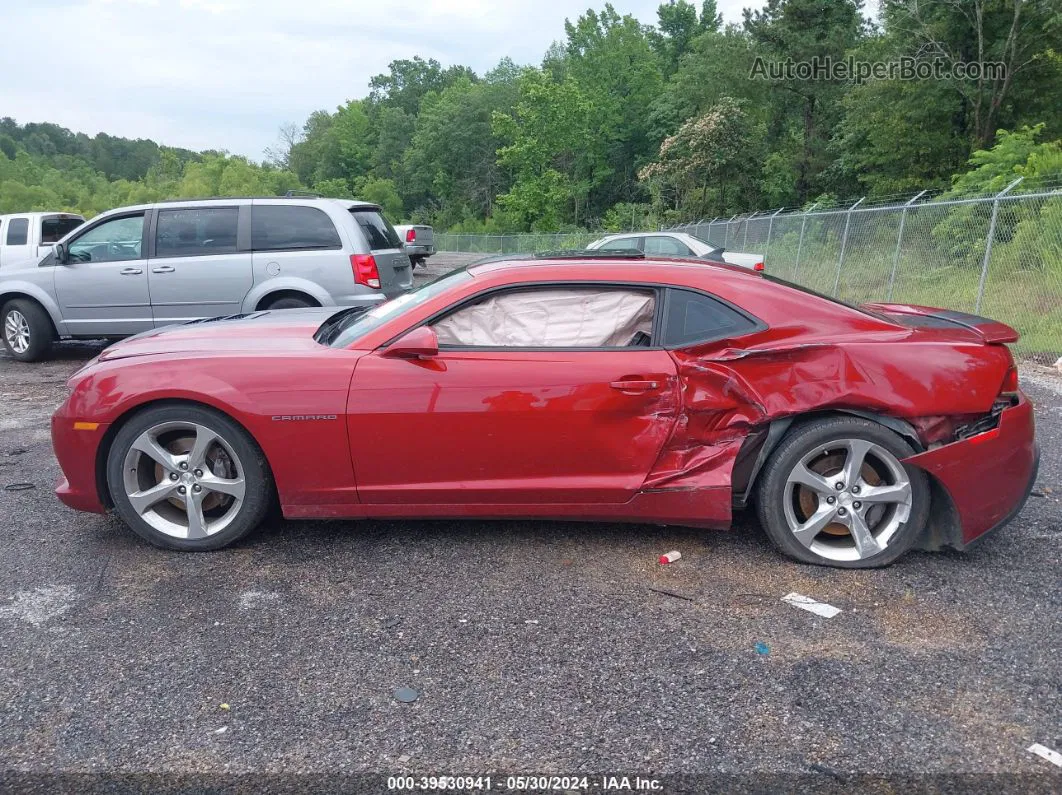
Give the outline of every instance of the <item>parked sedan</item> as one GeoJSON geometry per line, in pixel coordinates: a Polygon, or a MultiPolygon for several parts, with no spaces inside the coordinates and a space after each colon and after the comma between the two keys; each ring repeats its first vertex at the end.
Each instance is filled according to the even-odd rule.
{"type": "Polygon", "coordinates": [[[287,518],[444,517],[550,518],[728,527],[734,510],[753,505],[776,547],[799,561],[845,567],[885,566],[913,547],[962,549],[1015,515],[1026,499],[1038,467],[1031,405],[1021,391],[1008,344],[1018,337],[1008,326],[976,316],[907,305],[850,306],[737,267],[603,253],[480,262],[367,311],[354,308],[265,311],[147,332],[110,347],[69,379],[70,395],[52,418],[53,443],[65,478],[56,492],[63,502],[82,511],[115,511],[138,535],[159,546],[190,551],[223,548],[253,531],[276,501],[287,518]]]}
{"type": "Polygon", "coordinates": [[[764,271],[763,255],[751,253],[732,252],[713,242],[703,240],[687,233],[670,232],[627,233],[611,235],[593,242],[587,246],[588,250],[614,251],[637,250],[649,256],[666,257],[693,257],[727,263],[759,271],[764,271]]]}

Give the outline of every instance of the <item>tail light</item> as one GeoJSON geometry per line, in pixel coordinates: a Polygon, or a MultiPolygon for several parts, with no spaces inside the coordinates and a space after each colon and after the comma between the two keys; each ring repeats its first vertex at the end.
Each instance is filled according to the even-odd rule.
{"type": "Polygon", "coordinates": [[[1018,393],[1019,385],[1018,371],[1016,367],[1012,365],[1007,371],[1000,390],[1000,394],[1009,394],[1018,393]]]}
{"type": "Polygon", "coordinates": [[[350,257],[352,270],[354,275],[355,282],[376,289],[380,289],[381,283],[378,268],[373,255],[369,254],[355,254],[350,257]]]}
{"type": "Polygon", "coordinates": [[[413,228],[409,228],[406,233],[406,242],[409,243],[415,242],[416,238],[416,230],[413,228]]]}
{"type": "Polygon", "coordinates": [[[758,262],[754,264],[753,269],[756,272],[764,272],[765,267],[763,262],[758,262]]]}

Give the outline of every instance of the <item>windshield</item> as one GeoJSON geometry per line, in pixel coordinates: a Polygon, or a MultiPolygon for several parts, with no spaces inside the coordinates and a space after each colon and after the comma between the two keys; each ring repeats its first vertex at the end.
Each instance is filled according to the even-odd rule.
{"type": "Polygon", "coordinates": [[[464,268],[449,273],[410,292],[383,303],[368,311],[363,312],[355,308],[335,315],[323,324],[315,335],[317,342],[336,348],[343,348],[347,347],[392,318],[396,317],[422,304],[447,290],[454,285],[472,278],[464,268]]]}
{"type": "Polygon", "coordinates": [[[767,281],[778,284],[833,303],[841,305],[866,315],[895,324],[896,321],[886,317],[880,313],[870,310],[863,306],[850,303],[842,299],[830,296],[800,284],[794,283],[766,273],[761,273],[761,278],[767,281]]]}

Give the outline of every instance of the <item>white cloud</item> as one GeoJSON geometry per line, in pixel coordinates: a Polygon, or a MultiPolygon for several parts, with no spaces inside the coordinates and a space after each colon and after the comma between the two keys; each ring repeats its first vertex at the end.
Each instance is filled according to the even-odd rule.
{"type": "MultiPolygon", "coordinates": [[[[0,113],[24,121],[52,121],[79,131],[145,138],[195,149],[220,148],[258,158],[273,141],[282,122],[301,122],[315,109],[333,107],[367,93],[369,77],[386,70],[388,62],[417,55],[449,64],[466,64],[482,74],[506,55],[519,63],[539,63],[550,42],[562,38],[564,18],[575,18],[589,7],[603,8],[604,0],[391,0],[387,2],[336,0],[40,0],[5,9],[5,31],[35,31],[21,38],[8,34],[0,54],[0,113]]],[[[615,1],[616,9],[652,23],[660,0],[615,1]]],[[[739,20],[742,5],[759,5],[755,0],[723,0],[718,4],[728,22],[739,20]]]]}

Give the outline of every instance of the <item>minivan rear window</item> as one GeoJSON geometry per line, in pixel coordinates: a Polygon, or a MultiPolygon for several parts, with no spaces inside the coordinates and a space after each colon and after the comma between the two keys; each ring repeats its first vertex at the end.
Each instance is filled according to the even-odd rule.
{"type": "Polygon", "coordinates": [[[51,218],[44,218],[41,223],[41,244],[56,243],[71,231],[77,228],[84,223],[83,219],[75,217],[55,217],[51,218]]]}
{"type": "Polygon", "coordinates": [[[365,235],[372,251],[391,249],[402,249],[402,244],[397,233],[391,224],[382,215],[377,209],[364,209],[352,208],[350,212],[365,235]]]}
{"type": "Polygon", "coordinates": [[[325,212],[313,207],[293,205],[256,205],[252,208],[252,249],[256,251],[282,250],[337,249],[342,247],[341,241],[333,222],[325,212]]]}

